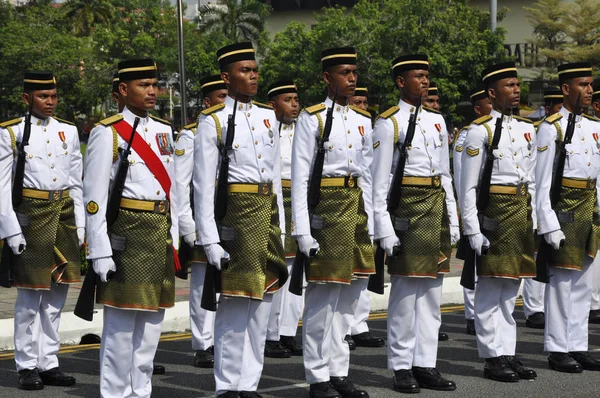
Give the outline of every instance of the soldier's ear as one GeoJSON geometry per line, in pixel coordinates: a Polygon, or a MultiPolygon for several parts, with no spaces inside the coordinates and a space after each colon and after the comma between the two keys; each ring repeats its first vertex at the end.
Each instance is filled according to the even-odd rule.
{"type": "Polygon", "coordinates": [[[30,106],[30,95],[31,94],[23,92],[25,93],[22,93],[22,98],[24,102],[25,102],[27,106],[30,106]]]}
{"type": "Polygon", "coordinates": [[[561,84],[561,90],[563,95],[565,96],[569,96],[570,92],[570,85],[566,82],[561,84]]]}
{"type": "Polygon", "coordinates": [[[405,86],[406,81],[405,81],[404,77],[401,74],[396,77],[395,82],[398,89],[402,90],[405,86]]]}
{"type": "Polygon", "coordinates": [[[210,100],[208,96],[205,96],[202,101],[203,101],[204,108],[206,109],[211,107],[210,100]]]}
{"type": "Polygon", "coordinates": [[[322,77],[326,84],[331,85],[331,76],[329,72],[330,71],[325,71],[322,73],[322,77]]]}
{"type": "Polygon", "coordinates": [[[490,87],[487,89],[488,95],[488,97],[491,99],[489,100],[495,99],[497,98],[496,94],[495,89],[494,87],[490,87]]]}
{"type": "Polygon", "coordinates": [[[222,71],[221,74],[221,78],[224,82],[226,85],[230,85],[231,83],[229,75],[229,73],[225,71],[222,71]]]}
{"type": "Polygon", "coordinates": [[[120,82],[119,85],[119,90],[120,94],[124,97],[127,97],[128,91],[128,84],[125,82],[120,82]]]}

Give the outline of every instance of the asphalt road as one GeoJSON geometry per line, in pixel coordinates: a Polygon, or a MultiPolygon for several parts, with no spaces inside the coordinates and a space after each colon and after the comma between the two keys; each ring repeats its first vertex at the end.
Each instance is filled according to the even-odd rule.
{"type": "MultiPolygon", "coordinates": [[[[518,323],[518,338],[517,351],[525,365],[535,368],[538,373],[538,380],[513,383],[500,383],[487,380],[482,377],[483,362],[478,358],[475,337],[464,334],[464,320],[462,312],[444,313],[442,331],[449,333],[450,341],[440,343],[438,353],[438,369],[446,376],[454,380],[459,388],[454,392],[441,392],[422,390],[420,396],[427,397],[600,397],[600,372],[585,371],[581,374],[565,374],[549,370],[543,348],[543,330],[534,330],[525,327],[521,308],[514,313],[518,323]]],[[[153,377],[153,397],[207,397],[214,395],[214,381],[211,369],[197,369],[192,366],[192,355],[188,334],[163,335],[156,357],[156,363],[167,366],[167,374],[153,377]]],[[[98,397],[98,346],[70,346],[63,349],[59,357],[62,370],[77,377],[77,385],[72,388],[48,387],[39,392],[19,391],[12,353],[0,353],[0,397],[98,397]]],[[[353,381],[367,390],[371,397],[393,397],[402,395],[392,390],[391,372],[386,369],[386,352],[385,348],[359,348],[352,352],[350,376],[353,381]]],[[[308,388],[304,381],[303,365],[300,356],[290,359],[267,359],[258,391],[265,397],[308,397],[308,388]]],[[[386,319],[380,313],[369,322],[373,335],[386,337],[386,319]]],[[[598,349],[600,345],[600,325],[590,325],[590,349],[598,349]]]]}

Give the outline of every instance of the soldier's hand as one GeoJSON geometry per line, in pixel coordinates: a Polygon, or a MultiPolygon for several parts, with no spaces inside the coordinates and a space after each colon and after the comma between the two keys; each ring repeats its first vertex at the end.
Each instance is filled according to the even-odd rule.
{"type": "Polygon", "coordinates": [[[481,256],[483,252],[487,250],[488,247],[489,249],[490,244],[489,240],[482,234],[480,233],[476,233],[478,234],[468,235],[469,242],[471,247],[477,254],[477,255],[481,256]]]}
{"type": "Polygon", "coordinates": [[[78,227],[77,230],[78,242],[80,247],[84,244],[85,240],[85,228],[81,227],[78,227]]]}
{"type": "Polygon", "coordinates": [[[216,243],[205,245],[204,244],[204,248],[208,263],[216,267],[216,269],[220,271],[222,268],[222,258],[226,264],[230,260],[230,256],[222,247],[222,246],[216,243]]]}
{"type": "Polygon", "coordinates": [[[310,258],[311,257],[311,250],[314,256],[316,255],[320,249],[318,242],[310,235],[302,235],[297,237],[298,246],[301,252],[310,258]]]}
{"type": "Polygon", "coordinates": [[[105,257],[91,260],[93,269],[95,273],[99,276],[102,282],[108,282],[108,274],[110,271],[115,272],[116,270],[116,265],[112,257],[105,257]]]}
{"type": "Polygon", "coordinates": [[[552,246],[554,250],[559,250],[562,245],[563,245],[565,238],[563,231],[559,229],[559,230],[554,231],[542,234],[547,243],[551,245],[552,246]]]}
{"type": "Polygon", "coordinates": [[[23,234],[21,233],[20,233],[7,238],[6,241],[8,245],[12,251],[15,255],[20,255],[26,248],[26,242],[23,234]]]}
{"type": "Polygon", "coordinates": [[[192,233],[188,234],[183,237],[185,242],[189,245],[189,246],[194,247],[195,243],[196,235],[195,233],[192,233]]]}
{"type": "Polygon", "coordinates": [[[385,251],[388,256],[393,256],[394,249],[395,247],[399,247],[401,244],[400,240],[395,234],[390,236],[383,238],[379,240],[379,244],[384,251],[385,251]]]}
{"type": "Polygon", "coordinates": [[[460,239],[460,230],[458,226],[450,225],[451,245],[455,245],[460,239]]]}

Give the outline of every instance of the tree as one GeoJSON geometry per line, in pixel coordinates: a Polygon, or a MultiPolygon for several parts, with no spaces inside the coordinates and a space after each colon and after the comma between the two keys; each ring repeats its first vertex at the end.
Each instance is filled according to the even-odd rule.
{"type": "Polygon", "coordinates": [[[245,40],[249,40],[256,44],[259,43],[260,37],[265,30],[266,18],[271,14],[271,7],[257,0],[220,0],[219,4],[213,5],[211,4],[203,6],[199,11],[199,26],[201,31],[206,32],[216,30],[220,31],[233,42],[245,40]]]}
{"type": "Polygon", "coordinates": [[[82,36],[89,36],[97,25],[109,27],[112,11],[112,7],[110,3],[104,0],[67,0],[64,6],[66,9],[66,17],[72,21],[72,30],[75,35],[82,36]]]}
{"type": "Polygon", "coordinates": [[[528,41],[536,45],[541,49],[540,55],[546,57],[545,66],[551,68],[556,68],[558,60],[552,57],[557,51],[561,51],[566,42],[566,29],[567,23],[564,17],[568,14],[568,7],[560,0],[538,0],[530,7],[522,7],[529,12],[528,19],[533,27],[533,38],[528,41]]]}

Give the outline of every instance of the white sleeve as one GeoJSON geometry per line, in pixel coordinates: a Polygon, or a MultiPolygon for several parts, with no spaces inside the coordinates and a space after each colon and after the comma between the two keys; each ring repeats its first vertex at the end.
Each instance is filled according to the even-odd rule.
{"type": "Polygon", "coordinates": [[[179,227],[178,235],[184,236],[196,232],[196,228],[190,201],[190,187],[192,180],[194,164],[194,135],[192,131],[186,129],[181,131],[175,144],[175,163],[177,191],[179,227]]]}
{"type": "MultiPolygon", "coordinates": [[[[278,133],[274,133],[275,150],[273,164],[274,169],[273,172],[274,177],[273,182],[273,193],[277,194],[277,199],[279,219],[280,228],[282,234],[286,232],[285,215],[283,201],[282,191],[281,176],[281,162],[280,141],[280,137],[278,133]]],[[[271,125],[274,126],[279,126],[275,116],[275,112],[272,112],[271,125]]]]}
{"type": "MultiPolygon", "coordinates": [[[[454,226],[458,227],[458,221],[457,206],[452,183],[452,177],[450,173],[449,152],[449,148],[444,145],[445,150],[442,151],[442,156],[441,163],[443,168],[441,178],[442,186],[446,193],[446,198],[445,198],[448,214],[450,226],[454,226]]],[[[443,144],[447,144],[447,131],[445,121],[441,117],[442,131],[446,132],[443,136],[444,140],[443,144]]]]}
{"type": "Polygon", "coordinates": [[[373,189],[372,200],[374,224],[374,239],[376,240],[395,235],[395,233],[387,207],[387,199],[392,179],[390,177],[391,170],[395,148],[393,126],[390,120],[379,118],[374,127],[372,140],[373,144],[373,161],[371,167],[372,183],[373,189]]]}
{"type": "Polygon", "coordinates": [[[16,215],[13,208],[12,197],[12,179],[14,155],[11,138],[8,130],[0,128],[0,238],[4,238],[16,235],[22,232],[16,215]]]}
{"type": "Polygon", "coordinates": [[[80,143],[77,129],[73,126],[74,133],[72,146],[73,144],[73,152],[71,158],[69,181],[68,183],[70,191],[70,195],[73,199],[74,203],[74,211],[76,224],[78,228],[85,228],[85,210],[83,202],[83,184],[82,180],[83,166],[83,157],[80,148],[80,143]]]}
{"type": "Polygon", "coordinates": [[[364,164],[362,166],[362,175],[359,179],[359,185],[363,192],[363,197],[365,209],[368,216],[368,228],[369,234],[372,238],[374,235],[374,224],[373,203],[372,199],[373,195],[373,181],[371,169],[373,161],[373,134],[372,127],[369,125],[365,126],[365,135],[364,133],[365,143],[363,153],[364,164]]]}
{"type": "Polygon", "coordinates": [[[488,137],[487,132],[484,126],[474,125],[469,128],[465,141],[463,154],[461,162],[461,174],[460,178],[461,188],[461,206],[464,235],[470,235],[480,233],[480,228],[476,204],[480,173],[485,157],[485,143],[488,137]]]}
{"type": "Polygon", "coordinates": [[[550,193],[552,181],[552,174],[556,144],[555,142],[557,134],[554,125],[544,122],[539,127],[536,137],[537,141],[536,146],[536,151],[537,155],[535,169],[535,199],[536,205],[538,234],[542,234],[554,231],[560,229],[560,224],[555,212],[552,208],[550,198],[550,193]]]}

